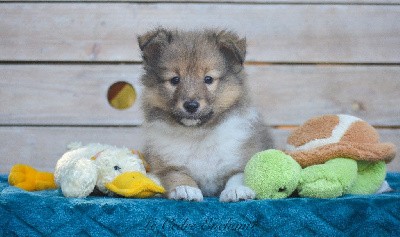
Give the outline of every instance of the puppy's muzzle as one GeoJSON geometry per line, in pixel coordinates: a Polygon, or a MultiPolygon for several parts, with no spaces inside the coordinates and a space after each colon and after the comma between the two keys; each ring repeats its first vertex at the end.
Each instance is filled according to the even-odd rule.
{"type": "Polygon", "coordinates": [[[194,100],[190,100],[185,102],[184,102],[183,106],[185,110],[189,113],[193,113],[197,112],[200,106],[200,103],[198,101],[194,100]]]}

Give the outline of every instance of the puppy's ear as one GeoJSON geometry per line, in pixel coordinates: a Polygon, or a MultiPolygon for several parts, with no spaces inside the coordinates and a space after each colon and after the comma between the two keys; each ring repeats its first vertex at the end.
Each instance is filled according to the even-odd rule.
{"type": "Polygon", "coordinates": [[[246,39],[244,38],[240,38],[236,33],[228,31],[221,31],[215,34],[215,35],[217,42],[218,45],[221,51],[227,60],[230,65],[234,66],[234,65],[238,66],[242,66],[244,62],[246,54],[246,39]]]}
{"type": "Polygon", "coordinates": [[[138,36],[138,40],[139,46],[142,52],[143,60],[148,63],[151,62],[156,62],[162,51],[162,49],[172,41],[172,34],[170,31],[160,28],[146,33],[144,35],[138,36]]]}

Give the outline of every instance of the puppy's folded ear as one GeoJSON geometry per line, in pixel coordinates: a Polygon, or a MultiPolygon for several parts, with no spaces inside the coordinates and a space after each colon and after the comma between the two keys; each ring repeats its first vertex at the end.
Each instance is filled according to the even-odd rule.
{"type": "Polygon", "coordinates": [[[221,51],[225,57],[228,63],[229,64],[235,68],[240,70],[244,62],[246,54],[246,39],[244,38],[240,38],[236,33],[229,31],[224,31],[226,30],[216,33],[215,35],[217,43],[221,51]]]}
{"type": "Polygon", "coordinates": [[[148,63],[152,62],[155,63],[160,55],[161,51],[162,53],[162,48],[168,44],[172,41],[172,33],[169,31],[162,28],[161,28],[145,33],[144,35],[138,36],[138,40],[139,46],[142,52],[142,56],[144,61],[148,63]]]}

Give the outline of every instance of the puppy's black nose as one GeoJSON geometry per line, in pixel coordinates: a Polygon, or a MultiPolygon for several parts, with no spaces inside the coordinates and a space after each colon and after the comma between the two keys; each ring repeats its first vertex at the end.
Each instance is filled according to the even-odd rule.
{"type": "Polygon", "coordinates": [[[194,100],[192,100],[184,102],[183,107],[184,105],[185,110],[190,113],[195,113],[198,109],[200,105],[199,102],[198,102],[194,100]]]}

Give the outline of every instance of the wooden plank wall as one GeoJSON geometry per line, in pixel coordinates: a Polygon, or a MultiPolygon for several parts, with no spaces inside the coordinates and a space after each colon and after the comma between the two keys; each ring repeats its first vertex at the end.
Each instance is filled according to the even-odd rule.
{"type": "MultiPolygon", "coordinates": [[[[26,163],[38,168],[51,171],[68,143],[73,141],[100,142],[139,148],[143,145],[141,125],[143,118],[140,110],[140,95],[143,91],[138,81],[142,72],[140,54],[137,44],[136,36],[158,26],[185,29],[210,28],[231,29],[246,37],[248,42],[248,54],[246,66],[254,101],[263,113],[268,123],[272,126],[278,148],[283,148],[286,139],[291,130],[313,116],[329,113],[345,113],[355,115],[369,122],[378,129],[382,140],[400,145],[400,0],[287,0],[175,1],[0,1],[0,173],[8,172],[14,163],[26,163]],[[122,111],[114,109],[109,105],[106,95],[109,87],[116,81],[126,81],[131,83],[139,94],[139,98],[132,108],[122,111]]],[[[399,157],[388,166],[390,171],[400,171],[399,157]]]]}

